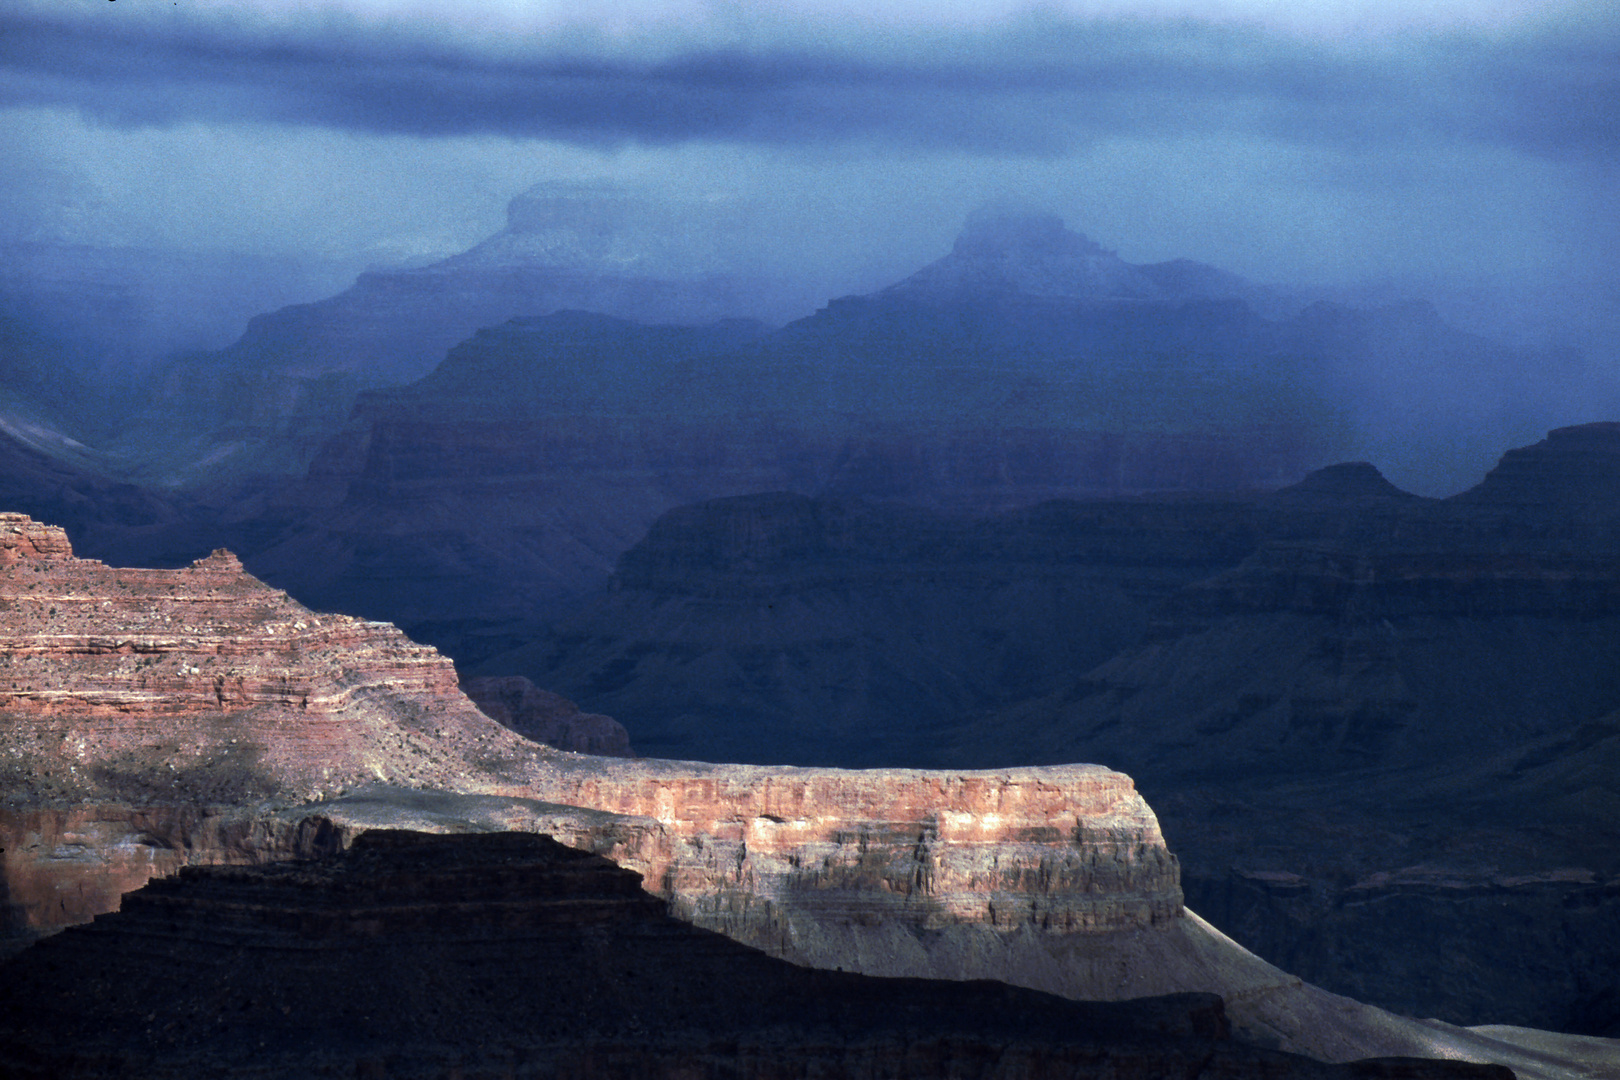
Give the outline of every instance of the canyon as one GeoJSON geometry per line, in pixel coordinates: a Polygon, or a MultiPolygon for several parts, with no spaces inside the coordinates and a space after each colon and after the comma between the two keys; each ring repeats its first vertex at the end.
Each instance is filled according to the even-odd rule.
{"type": "Polygon", "coordinates": [[[190,869],[128,895],[120,911],[47,941],[7,968],[0,994],[0,1067],[13,1077],[99,1077],[134,1069],[147,1076],[306,1076],[318,1074],[629,1077],[693,1075],[959,1077],[1129,1077],[1193,1071],[1210,1076],[1470,1078],[1507,1080],[1508,1068],[1451,1061],[1376,1060],[1334,1067],[1230,1039],[1218,997],[1191,994],[1115,1003],[1083,1003],[995,983],[873,977],[797,967],[670,917],[634,873],[545,837],[508,833],[448,837],[379,829],[358,837],[346,851],[287,866],[190,869]]]}
{"type": "Polygon", "coordinates": [[[1525,1037],[1402,1019],[1313,988],[1260,961],[1183,908],[1178,863],[1129,776],[1092,764],[996,770],[832,770],[589,757],[532,743],[481,714],[457,689],[451,664],[389,627],[311,612],[246,575],[225,552],[182,570],[123,570],[76,558],[62,531],[11,514],[0,523],[0,582],[11,636],[4,715],[4,924],[13,946],[112,908],[117,894],[189,864],[268,862],[336,853],[373,828],[409,828],[432,832],[540,831],[635,870],[676,915],[795,960],[892,976],[1000,979],[1075,998],[1117,999],[1193,991],[1218,994],[1240,1040],[1335,1061],[1389,1054],[1506,1062],[1522,1076],[1583,1076],[1597,1050],[1536,1052],[1525,1037]]]}
{"type": "MultiPolygon", "coordinates": [[[[225,544],[257,575],[316,607],[392,622],[468,664],[536,640],[610,582],[619,560],[668,511],[710,499],[785,491],[812,498],[859,499],[976,515],[1019,512],[1047,501],[1196,495],[1252,498],[1398,436],[1426,447],[1415,458],[1447,473],[1516,437],[1482,415],[1442,437],[1430,417],[1389,420],[1390,398],[1444,385],[1462,368],[1485,380],[1523,358],[1448,326],[1421,303],[1360,310],[1258,286],[1199,263],[1131,264],[1047,215],[982,213],[969,220],[948,254],[882,290],[835,299],[784,326],[738,318],[650,322],[658,313],[618,305],[610,287],[600,297],[462,287],[462,256],[419,274],[433,300],[373,312],[364,287],[329,302],[348,329],[306,326],[290,338],[261,338],[271,324],[303,325],[298,310],[272,316],[224,354],[177,366],[170,391],[154,392],[152,432],[179,424],[188,434],[162,452],[169,490],[195,501],[166,525],[92,537],[86,552],[114,561],[176,566],[225,544]],[[279,379],[296,366],[304,405],[240,380],[279,379]],[[460,312],[439,337],[418,327],[438,305],[460,312]],[[1369,373],[1404,371],[1399,395],[1369,373]],[[180,398],[224,379],[206,402],[180,398]]],[[[582,283],[601,270],[574,243],[549,248],[516,224],[464,265],[515,261],[543,274],[578,256],[582,283]]],[[[609,228],[597,244],[624,240],[609,228]]]]}
{"type": "Polygon", "coordinates": [[[224,348],[169,356],[140,392],[140,430],[124,430],[119,446],[137,448],[143,480],[161,487],[204,486],[214,490],[259,473],[302,473],[325,439],[342,425],[359,391],[411,382],[430,372],[449,348],[479,330],[515,317],[584,309],[647,322],[700,323],[724,318],[785,320],[813,307],[814,297],[738,260],[720,241],[728,226],[727,208],[697,202],[673,208],[633,190],[603,185],[545,182],[510,200],[505,228],[467,251],[421,266],[364,271],[348,289],[320,300],[283,307],[255,316],[240,339],[224,348]]]}
{"type": "Polygon", "coordinates": [[[1334,1059],[1479,1045],[1449,1026],[1503,1023],[1597,1036],[1618,1035],[1620,688],[1614,677],[1620,428],[1585,424],[1511,451],[1473,490],[1442,500],[1407,494],[1368,463],[1326,464],[1398,443],[1449,477],[1484,447],[1525,444],[1465,394],[1444,424],[1416,408],[1462,372],[1507,394],[1524,357],[1452,329],[1421,303],[1353,309],[1186,262],[1133,265],[1046,215],[976,214],[944,257],[888,288],[833,301],[787,325],[725,254],[676,229],[664,247],[628,243],[647,210],[617,193],[561,185],[515,199],[503,233],[433,267],[367,274],[343,295],[266,314],[231,348],[184,355],[102,417],[71,342],[40,322],[0,321],[0,487],[5,574],[0,929],[8,951],[117,905],[117,896],[190,863],[252,864],[333,853],[370,828],[545,831],[636,870],[678,915],[797,961],[904,977],[998,977],[1078,998],[1213,990],[1242,1038],[1334,1059]],[[1414,1030],[1348,998],[1441,1023],[1414,1030]],[[1181,907],[1188,902],[1271,966],[1181,907]]]}
{"type": "Polygon", "coordinates": [[[1130,774],[1149,798],[1179,852],[1192,905],[1266,957],[1331,989],[1406,1012],[1473,1024],[1493,1019],[1601,1035],[1615,1031],[1616,893],[1616,751],[1615,490],[1620,490],[1620,427],[1602,423],[1563,430],[1509,454],[1476,488],[1447,500],[1402,493],[1365,463],[1331,466],[1273,494],[1054,502],[997,516],[953,515],[869,501],[774,494],[713,501],[669,513],[621,561],[610,586],[533,641],[476,661],[477,674],[523,674],[624,723],[643,752],[671,756],[863,766],[959,767],[1097,761],[1130,774]]]}

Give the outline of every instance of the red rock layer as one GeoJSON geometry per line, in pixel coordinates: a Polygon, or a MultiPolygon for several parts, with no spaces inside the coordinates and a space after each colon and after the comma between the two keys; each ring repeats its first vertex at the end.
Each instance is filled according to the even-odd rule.
{"type": "Polygon", "coordinates": [[[459,691],[453,664],[430,648],[415,644],[391,625],[312,612],[244,573],[235,557],[222,550],[181,570],[123,569],[73,557],[63,531],[8,514],[0,523],[0,776],[10,803],[69,800],[177,799],[228,802],[271,797],[313,797],[369,781],[450,787],[508,784],[531,767],[524,741],[483,717],[459,691]]]}
{"type": "MultiPolygon", "coordinates": [[[[537,746],[481,715],[458,689],[451,663],[385,624],[313,613],[247,575],[223,551],[182,570],[124,570],[74,558],[60,531],[14,517],[6,521],[0,600],[10,615],[0,636],[0,815],[11,922],[37,932],[90,916],[148,876],[196,862],[239,862],[295,853],[278,836],[254,832],[252,805],[268,800],[297,803],[376,781],[408,788],[505,795],[581,808],[560,831],[571,843],[620,856],[684,914],[754,941],[782,937],[800,920],[896,921],[923,930],[957,924],[1087,933],[1161,926],[1182,912],[1177,864],[1129,777],[1093,766],[954,773],[798,769],[591,758],[537,746]],[[617,850],[626,817],[648,822],[658,841],[617,850]]],[[[527,827],[520,813],[503,828],[527,827]]]]}
{"type": "Polygon", "coordinates": [[[670,918],[630,872],[542,837],[507,835],[440,837],[392,831],[367,835],[343,855],[297,866],[193,870],[130,895],[121,911],[45,943],[7,965],[0,980],[0,1072],[17,1077],[302,1077],[319,1075],[508,1077],[985,1078],[1309,1077],[1508,1078],[1508,1069],[1457,1062],[1396,1061],[1336,1067],[1234,1042],[1214,995],[1186,994],[1116,1003],[1085,1003],[989,982],[875,978],[793,966],[670,918]]]}
{"type": "Polygon", "coordinates": [[[0,566],[11,565],[23,559],[59,560],[72,558],[71,546],[64,530],[35,522],[25,514],[0,513],[0,566]]]}
{"type": "Polygon", "coordinates": [[[1069,932],[1099,932],[1162,925],[1182,914],[1178,870],[1151,812],[1128,777],[1097,766],[1065,766],[991,772],[929,773],[911,770],[823,770],[637,761],[597,774],[568,770],[546,783],[543,799],[655,819],[678,838],[668,866],[635,866],[682,911],[704,924],[736,929],[752,938],[779,932],[795,916],[864,922],[896,921],[924,929],[963,923],[1069,932]]]}

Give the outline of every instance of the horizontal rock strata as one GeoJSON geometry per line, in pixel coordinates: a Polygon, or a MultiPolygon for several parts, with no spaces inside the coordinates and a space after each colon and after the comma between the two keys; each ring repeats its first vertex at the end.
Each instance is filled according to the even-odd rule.
{"type": "Polygon", "coordinates": [[[995,772],[930,773],[906,770],[849,771],[636,762],[599,774],[559,767],[543,798],[658,820],[677,840],[668,868],[647,868],[652,885],[697,921],[749,935],[783,932],[798,917],[864,923],[894,922],[923,929],[970,923],[1005,929],[1031,927],[1067,933],[1143,929],[1172,921],[1182,910],[1176,861],[1165,847],[1155,819],[1126,776],[1092,765],[995,772]]]}
{"type": "Polygon", "coordinates": [[[1231,1041],[1217,997],[1197,994],[1124,1003],[1080,1003],[999,984],[882,979],[795,967],[670,918],[630,872],[542,837],[507,834],[454,837],[388,832],[366,834],[345,854],[316,862],[272,867],[191,869],[128,896],[121,911],[44,943],[0,969],[0,1069],[14,1077],[195,1076],[300,1077],[328,1072],[367,1076],[624,1077],[714,1075],[753,1077],[1127,1077],[1174,1074],[1286,1077],[1511,1078],[1501,1066],[1403,1061],[1336,1067],[1231,1041]]]}
{"type": "Polygon", "coordinates": [[[17,515],[5,515],[0,524],[0,779],[11,803],[143,800],[224,802],[330,794],[361,782],[487,786],[532,771],[524,740],[484,718],[459,691],[454,666],[432,649],[417,645],[390,625],[315,613],[244,573],[235,557],[222,550],[181,570],[125,569],[73,557],[64,533],[17,515]]]}
{"type": "Polygon", "coordinates": [[[488,719],[458,690],[452,665],[388,625],[312,613],[243,573],[235,559],[223,552],[182,570],[125,570],[74,558],[60,532],[12,515],[0,533],[11,560],[0,574],[0,598],[17,616],[7,624],[0,715],[8,720],[0,753],[7,805],[0,808],[13,935],[39,933],[107,909],[118,892],[189,862],[241,862],[299,853],[270,835],[244,841],[256,802],[293,804],[369,783],[513,797],[604,812],[562,828],[569,841],[622,858],[686,916],[744,937],[785,945],[807,921],[892,922],[922,931],[953,925],[1095,933],[1163,926],[1182,910],[1176,863],[1129,777],[1094,766],[946,773],[788,769],[591,758],[539,746],[488,719]],[[625,820],[649,822],[652,831],[627,849],[618,840],[625,820]]]}
{"type": "Polygon", "coordinates": [[[1342,998],[1301,1011],[1300,986],[1182,913],[1177,864],[1129,777],[1092,765],[973,772],[770,768],[586,757],[531,743],[484,716],[457,690],[449,664],[384,627],[310,613],[242,574],[224,554],[180,571],[121,571],[76,558],[52,530],[13,518],[5,523],[15,557],[0,573],[0,596],[54,596],[9,630],[21,639],[1,742],[0,931],[12,946],[106,911],[149,877],[200,864],[250,865],[335,851],[366,830],[404,826],[441,832],[542,831],[631,867],[681,917],[797,961],[891,975],[1003,979],[1075,997],[1121,998],[1199,988],[1229,995],[1241,1025],[1286,1048],[1337,1061],[1374,1053],[1479,1053],[1421,1032],[1388,1037],[1386,1019],[1345,1030],[1342,998]],[[169,616],[159,662],[180,693],[152,696],[124,660],[62,649],[49,624],[66,619],[65,637],[129,640],[169,616]],[[300,685],[308,694],[280,699],[266,691],[245,709],[222,710],[188,688],[223,657],[252,668],[257,685],[300,685]]]}

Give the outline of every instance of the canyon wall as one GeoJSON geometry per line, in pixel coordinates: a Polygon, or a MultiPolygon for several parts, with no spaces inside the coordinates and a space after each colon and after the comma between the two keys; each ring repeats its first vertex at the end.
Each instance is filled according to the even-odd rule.
{"type": "Polygon", "coordinates": [[[1116,1003],[1083,1003],[994,983],[880,979],[793,966],[669,917],[634,874],[545,838],[515,834],[445,837],[392,831],[367,833],[343,853],[286,867],[190,869],[128,895],[120,911],[60,935],[6,966],[0,989],[0,1070],[17,1077],[180,1076],[392,1075],[628,1077],[710,1075],[753,1077],[934,1077],[1125,1078],[1190,1072],[1220,1076],[1506,1080],[1514,1074],[1501,1066],[1406,1060],[1333,1067],[1231,1039],[1218,997],[1193,994],[1116,1003]]]}
{"type": "Polygon", "coordinates": [[[1620,574],[1620,426],[1596,424],[1554,431],[1542,442],[1513,451],[1470,493],[1438,501],[1400,492],[1367,463],[1338,464],[1265,496],[1063,501],[994,516],[955,516],[913,507],[778,493],[717,500],[669,512],[621,560],[611,587],[532,642],[483,661],[479,673],[520,673],[622,720],[644,751],[666,756],[869,766],[953,767],[1095,761],[1133,776],[1182,861],[1189,903],[1260,953],[1319,984],[1406,1012],[1467,1024],[1499,1020],[1599,1034],[1620,1032],[1613,971],[1620,962],[1616,709],[1620,709],[1620,574]]]}
{"type": "Polygon", "coordinates": [[[449,661],[385,624],[314,614],[244,573],[223,551],[180,571],[128,570],[76,558],[61,531],[14,514],[0,518],[0,602],[8,610],[0,704],[8,912],[13,926],[35,933],[89,915],[132,884],[190,861],[236,861],[302,852],[308,832],[265,832],[262,815],[369,784],[523,799],[590,809],[569,837],[623,858],[681,910],[744,935],[780,937],[793,917],[899,922],[925,929],[960,923],[1104,933],[1162,925],[1181,912],[1177,872],[1154,819],[1126,776],[1087,766],[1003,773],[862,773],[602,759],[559,751],[524,739],[481,714],[459,690],[449,661]],[[621,850],[622,818],[655,822],[660,840],[621,850]]]}
{"type": "Polygon", "coordinates": [[[369,829],[406,827],[436,832],[541,831],[635,869],[678,915],[802,963],[889,975],[1000,979],[1077,998],[1116,999],[1193,990],[1220,993],[1243,1037],[1333,1061],[1384,1053],[1520,1060],[1465,1033],[1416,1025],[1308,987],[1247,953],[1183,909],[1178,863],[1130,778],[1097,765],[971,771],[778,768],[590,757],[531,743],[482,715],[458,692],[449,664],[386,627],[311,613],[245,575],[225,553],[178,571],[124,571],[74,557],[61,532],[14,515],[4,519],[0,592],[15,617],[0,760],[7,772],[0,815],[0,913],[9,951],[51,930],[112,909],[120,893],[188,865],[268,863],[338,850],[369,829]]]}
{"type": "Polygon", "coordinates": [[[10,513],[0,518],[0,606],[6,617],[0,640],[0,714],[5,721],[0,773],[9,801],[19,804],[137,800],[238,803],[274,798],[310,799],[362,782],[511,784],[531,771],[525,740],[483,717],[459,691],[454,667],[432,649],[414,644],[391,625],[317,614],[243,573],[235,557],[220,551],[180,571],[125,569],[74,558],[63,531],[10,513]]]}

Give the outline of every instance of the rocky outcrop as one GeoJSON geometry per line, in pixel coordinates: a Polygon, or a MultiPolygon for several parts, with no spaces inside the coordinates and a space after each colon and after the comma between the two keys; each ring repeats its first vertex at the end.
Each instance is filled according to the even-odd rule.
{"type": "Polygon", "coordinates": [[[1177,917],[1180,902],[1175,869],[1150,812],[1124,776],[1090,766],[995,774],[858,773],[602,759],[562,753],[535,744],[480,714],[458,690],[450,663],[388,626],[314,614],[244,574],[224,551],[181,571],[125,570],[75,558],[60,531],[12,515],[0,527],[8,564],[0,572],[0,600],[9,605],[3,691],[7,871],[13,919],[37,931],[79,918],[140,877],[192,861],[237,861],[239,820],[223,807],[312,799],[366,782],[525,797],[657,822],[664,840],[624,855],[682,909],[729,922],[737,933],[780,937],[795,918],[882,918],[924,928],[957,923],[1093,932],[1152,926],[1177,917]],[[84,865],[100,863],[104,881],[92,888],[84,865]]]}
{"type": "Polygon", "coordinates": [[[1510,1078],[1504,1067],[1406,1060],[1333,1067],[1230,1040],[1218,997],[1195,995],[1106,1004],[1077,1002],[997,984],[882,979],[795,967],[671,918],[630,872],[542,837],[514,834],[448,837],[374,831],[344,853],[320,861],[261,868],[189,870],[127,896],[121,911],[51,940],[6,965],[0,985],[0,1068],[16,1077],[182,1076],[304,1076],[333,1070],[364,1075],[671,1076],[718,1070],[737,1077],[952,1076],[1125,1077],[1192,1071],[1225,1076],[1311,1077],[1510,1078]]]}
{"type": "Polygon", "coordinates": [[[0,578],[32,632],[14,642],[22,662],[6,715],[6,804],[0,808],[0,912],[14,944],[108,908],[118,892],[185,865],[258,863],[332,850],[374,827],[546,832],[635,868],[678,915],[797,961],[896,976],[996,977],[1078,998],[1114,999],[1192,989],[1221,993],[1240,1029],[1278,1046],[1337,1061],[1379,1052],[1508,1059],[1468,1036],[1417,1026],[1311,989],[1247,954],[1182,908],[1177,863],[1131,779],[1098,765],[963,771],[793,769],[601,758],[565,753],[525,740],[478,713],[459,693],[443,660],[385,629],[311,614],[244,575],[224,553],[181,571],[123,571],[73,557],[53,530],[9,518],[12,558],[0,578]],[[243,680],[248,708],[223,711],[195,689],[203,669],[226,661],[285,671],[285,678],[243,680]],[[170,698],[141,682],[150,672],[118,665],[136,641],[154,647],[170,698]],[[355,791],[364,770],[395,785],[355,791]],[[349,793],[306,802],[325,782],[349,793]]]}
{"type": "Polygon", "coordinates": [[[39,938],[117,909],[122,895],[191,864],[252,864],[308,857],[339,848],[349,834],[317,815],[277,819],[260,806],[179,804],[81,803],[55,806],[0,805],[0,957],[18,952],[39,938]]]}
{"type": "Polygon", "coordinates": [[[1177,849],[1191,853],[1187,887],[1200,907],[1255,950],[1331,989],[1456,1022],[1477,1023],[1496,1017],[1601,1035],[1620,1029],[1613,980],[1596,972],[1617,962],[1613,787],[1619,766],[1609,749],[1620,692],[1613,662],[1620,643],[1613,478],[1620,475],[1620,429],[1604,424],[1555,431],[1542,443],[1509,454],[1478,488],[1449,500],[1403,500],[1362,475],[1323,479],[1266,500],[1274,513],[1306,512],[1237,566],[1190,586],[1164,603],[1146,639],[1039,699],[1006,709],[968,747],[1001,742],[1013,731],[1039,732],[1026,760],[1099,759],[1136,777],[1161,813],[1177,849]],[[1372,941],[1410,960],[1410,967],[1371,960],[1372,941]],[[1330,512],[1329,486],[1346,489],[1337,514],[1330,512]],[[1525,958],[1501,976],[1506,954],[1525,958]],[[1348,815],[1364,827],[1341,834],[1348,815]]]}
{"type": "Polygon", "coordinates": [[[921,930],[968,924],[1011,930],[1026,927],[1062,933],[1100,933],[1163,926],[1182,911],[1175,858],[1165,849],[1156,821],[1127,776],[1089,765],[1021,771],[936,774],[905,770],[844,771],[636,761],[604,769],[561,762],[542,795],[551,801],[656,820],[678,841],[673,857],[665,867],[644,867],[651,885],[672,899],[678,912],[747,940],[791,939],[796,922],[887,924],[921,930]]]}
{"type": "Polygon", "coordinates": [[[484,662],[481,672],[518,671],[626,722],[644,752],[847,765],[1103,762],[1137,778],[1185,860],[1193,905],[1262,954],[1332,990],[1460,1024],[1502,1020],[1600,1034],[1615,1030],[1614,959],[1616,766],[1603,733],[1620,700],[1611,482],[1620,477],[1620,437],[1612,425],[1587,425],[1512,454],[1473,493],[1442,501],[1403,493],[1365,462],[1329,467],[1288,488],[1251,499],[1163,499],[1056,503],[994,518],[958,518],[891,506],[781,494],[720,500],[670,512],[622,559],[612,590],[555,627],[550,638],[484,662]],[[1243,873],[1297,875],[1294,894],[1276,884],[1243,873]],[[1409,968],[1373,959],[1387,949],[1410,959],[1409,968]],[[1401,881],[1393,896],[1359,883],[1401,881]],[[1350,808],[1365,828],[1341,835],[1350,808]],[[1592,873],[1590,882],[1559,876],[1573,867],[1592,873]]]}
{"type": "Polygon", "coordinates": [[[530,769],[523,740],[483,717],[459,691],[451,662],[390,626],[339,616],[320,616],[245,574],[235,557],[222,550],[181,570],[123,569],[73,557],[65,533],[16,515],[0,518],[0,605],[6,617],[0,641],[0,715],[6,719],[0,769],[8,802],[25,805],[73,801],[249,802],[265,798],[307,798],[378,780],[454,788],[476,776],[479,783],[518,782],[530,769]]]}
{"type": "Polygon", "coordinates": [[[1089,669],[1141,637],[1154,605],[1176,589],[1243,557],[1257,541],[1257,519],[1246,502],[1220,499],[1054,503],[988,519],[860,501],[776,493],[717,500],[670,511],[622,558],[610,590],[556,624],[548,638],[484,660],[475,674],[522,674],[622,719],[644,753],[718,760],[868,766],[937,762],[955,767],[1020,763],[1016,743],[951,760],[938,756],[940,733],[958,718],[1043,691],[1064,672],[1089,669]]]}
{"type": "Polygon", "coordinates": [[[534,741],[561,749],[600,756],[633,757],[625,728],[609,716],[581,712],[576,704],[557,694],[537,688],[527,679],[520,676],[465,679],[460,686],[481,712],[505,726],[534,741]]]}

